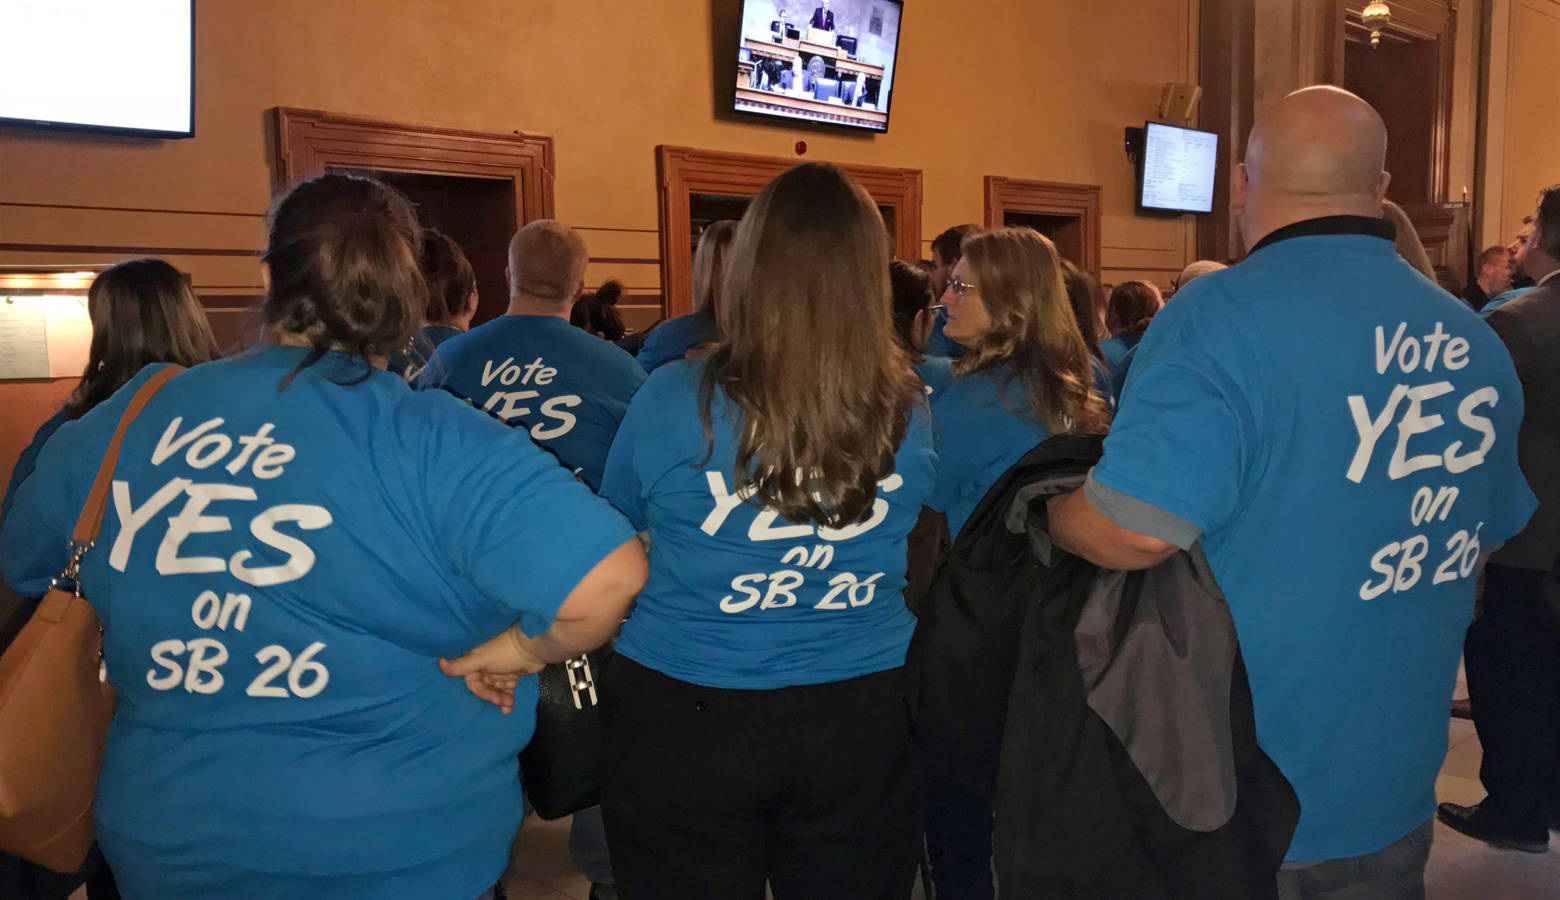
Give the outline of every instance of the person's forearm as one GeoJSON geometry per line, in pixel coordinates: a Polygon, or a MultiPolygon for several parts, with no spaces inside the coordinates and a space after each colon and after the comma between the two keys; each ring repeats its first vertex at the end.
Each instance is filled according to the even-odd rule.
{"type": "Polygon", "coordinates": [[[1176,552],[1176,547],[1161,540],[1124,529],[1109,520],[1091,505],[1081,488],[1052,498],[1048,503],[1048,529],[1054,544],[1103,568],[1127,571],[1150,568],[1166,560],[1176,552]]]}
{"type": "Polygon", "coordinates": [[[547,631],[533,638],[524,638],[531,652],[547,663],[556,663],[579,656],[603,646],[616,632],[620,626],[621,618],[611,621],[589,619],[576,621],[555,621],[547,631]]]}

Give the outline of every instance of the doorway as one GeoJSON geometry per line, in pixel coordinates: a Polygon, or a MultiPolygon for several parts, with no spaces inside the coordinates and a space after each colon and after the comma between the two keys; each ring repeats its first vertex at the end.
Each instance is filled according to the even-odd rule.
{"type": "Polygon", "coordinates": [[[513,192],[507,183],[496,179],[330,166],[328,171],[356,174],[377,179],[397,189],[415,205],[422,227],[435,228],[452,238],[464,251],[475,272],[479,297],[478,311],[472,325],[480,324],[505,313],[508,303],[508,288],[505,277],[509,239],[518,227],[513,192]]]}
{"type": "Polygon", "coordinates": [[[278,190],[302,179],[330,171],[364,173],[400,189],[416,205],[422,224],[442,230],[463,247],[476,272],[480,297],[477,324],[502,313],[507,306],[507,287],[503,277],[509,239],[520,225],[553,215],[553,143],[551,137],[519,133],[501,134],[401,123],[303,109],[275,108],[277,156],[273,182],[278,190]]]}
{"type": "Polygon", "coordinates": [[[1067,184],[1016,179],[999,176],[987,176],[985,180],[986,202],[985,223],[987,227],[1012,226],[1032,228],[1052,240],[1061,256],[1098,277],[1100,268],[1100,229],[1102,188],[1096,185],[1067,184]]]}
{"type": "MultiPolygon", "coordinates": [[[[798,160],[664,146],[656,149],[660,207],[661,275],[664,316],[677,316],[691,311],[691,262],[700,232],[711,221],[740,218],[753,197],[773,178],[797,164],[798,160]]],[[[911,260],[920,258],[921,170],[847,164],[837,164],[863,186],[877,205],[890,237],[890,247],[896,257],[911,260]]]]}

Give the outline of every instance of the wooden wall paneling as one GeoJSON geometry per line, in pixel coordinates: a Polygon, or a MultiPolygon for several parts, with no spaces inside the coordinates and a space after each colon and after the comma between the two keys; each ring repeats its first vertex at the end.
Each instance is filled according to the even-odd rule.
{"type": "MultiPolygon", "coordinates": [[[[753,197],[772,179],[800,162],[793,159],[661,145],[656,148],[662,301],[666,316],[682,315],[691,311],[691,240],[690,203],[693,194],[711,194],[742,197],[753,197]]],[[[917,169],[893,168],[847,163],[836,164],[859,182],[877,204],[894,210],[894,254],[901,259],[920,259],[921,250],[922,173],[917,169]]]]}
{"type": "Polygon", "coordinates": [[[1438,271],[1449,276],[1451,282],[1460,286],[1469,283],[1470,270],[1469,248],[1470,236],[1469,207],[1463,203],[1410,205],[1404,208],[1422,242],[1431,261],[1438,271]]]}
{"type": "Polygon", "coordinates": [[[1082,233],[1080,266],[1098,278],[1101,270],[1101,226],[1103,190],[1101,186],[1046,182],[987,175],[984,180],[985,200],[985,224],[989,227],[1002,227],[1008,211],[1054,216],[1069,216],[1078,218],[1082,233]]]}

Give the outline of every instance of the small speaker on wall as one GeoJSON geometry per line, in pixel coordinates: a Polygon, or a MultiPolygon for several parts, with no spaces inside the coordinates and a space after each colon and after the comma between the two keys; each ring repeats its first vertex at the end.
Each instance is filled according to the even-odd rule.
{"type": "Polygon", "coordinates": [[[1182,83],[1166,83],[1162,89],[1157,118],[1164,123],[1186,126],[1194,125],[1196,112],[1202,93],[1202,88],[1197,85],[1182,83]]]}

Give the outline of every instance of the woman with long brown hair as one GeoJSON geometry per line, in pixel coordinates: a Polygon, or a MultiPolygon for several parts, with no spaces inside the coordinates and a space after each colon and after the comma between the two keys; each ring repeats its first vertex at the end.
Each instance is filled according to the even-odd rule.
{"type": "Polygon", "coordinates": [[[947,335],[970,349],[954,366],[955,383],[934,402],[933,413],[938,425],[939,478],[932,505],[949,513],[950,533],[956,535],[971,511],[1001,474],[1043,438],[1061,432],[1102,433],[1108,428],[1109,405],[1096,386],[1090,355],[1073,314],[1063,280],[1061,262],[1053,243],[1032,229],[1011,227],[979,232],[965,238],[962,255],[943,297],[948,315],[947,335]]]}
{"type": "Polygon", "coordinates": [[[711,223],[701,233],[694,256],[692,278],[692,313],[662,322],[646,335],[635,358],[648,374],[668,362],[683,359],[689,350],[717,339],[719,311],[727,256],[737,229],[736,221],[722,220],[711,223]]]}
{"type": "MultiPolygon", "coordinates": [[[[938,485],[928,505],[948,514],[949,534],[955,538],[987,491],[1019,458],[1050,435],[1064,432],[1101,433],[1108,429],[1109,408],[1096,383],[1093,359],[1084,341],[1064,283],[1061,260],[1052,242],[1032,229],[1010,227],[968,234],[942,299],[947,309],[946,335],[969,349],[966,355],[953,363],[954,383],[934,397],[932,405],[937,431],[938,485]]],[[[993,897],[991,869],[991,808],[988,801],[947,778],[933,776],[928,785],[927,845],[938,896],[993,897]]]]}
{"type": "MultiPolygon", "coordinates": [[[[441,391],[415,392],[382,367],[418,326],[424,290],[418,262],[421,234],[409,201],[378,182],[334,172],[301,182],[280,198],[269,219],[264,313],[271,342],[240,355],[180,372],[165,383],[125,431],[102,538],[81,560],[80,583],[103,621],[106,672],[119,696],[93,804],[97,836],[125,894],[131,897],[482,897],[502,874],[522,812],[516,756],[531,734],[538,687],[526,678],[502,697],[480,678],[463,683],[440,672],[438,659],[492,639],[525,654],[520,674],[595,648],[611,635],[644,577],[643,550],[625,520],[518,430],[441,391]]],[[[14,514],[0,538],[0,569],[14,589],[36,591],[61,569],[73,520],[129,398],[161,367],[148,366],[88,414],[63,426],[18,492],[14,514]]]]}
{"type": "Polygon", "coordinates": [[[767,881],[779,900],[907,896],[919,851],[918,807],[901,672],[914,620],[903,603],[907,538],[934,480],[934,459],[924,398],[890,318],[888,237],[875,206],[861,187],[833,165],[809,162],[780,175],[761,192],[736,230],[718,313],[721,337],[707,358],[658,368],[636,395],[611,450],[601,491],[651,538],[651,576],[621,634],[603,693],[609,759],[603,805],[619,888],[625,897],[759,899],[767,881]]]}
{"type": "MultiPolygon", "coordinates": [[[[87,309],[93,330],[88,359],[79,383],[64,405],[39,428],[14,465],[4,499],[0,504],[0,527],[9,514],[17,486],[33,472],[40,450],[61,425],[87,414],[148,364],[161,362],[193,367],[220,355],[207,318],[185,276],[162,259],[144,258],[119,263],[100,272],[88,288],[87,309]]],[[[56,885],[62,897],[84,877],[89,900],[117,899],[119,892],[96,847],[72,884],[64,876],[39,870],[19,860],[0,857],[0,895],[10,890],[26,896],[47,896],[56,885]],[[39,882],[24,889],[15,879],[39,882]]],[[[8,645],[37,609],[37,597],[23,597],[0,628],[0,650],[8,645]]]]}

